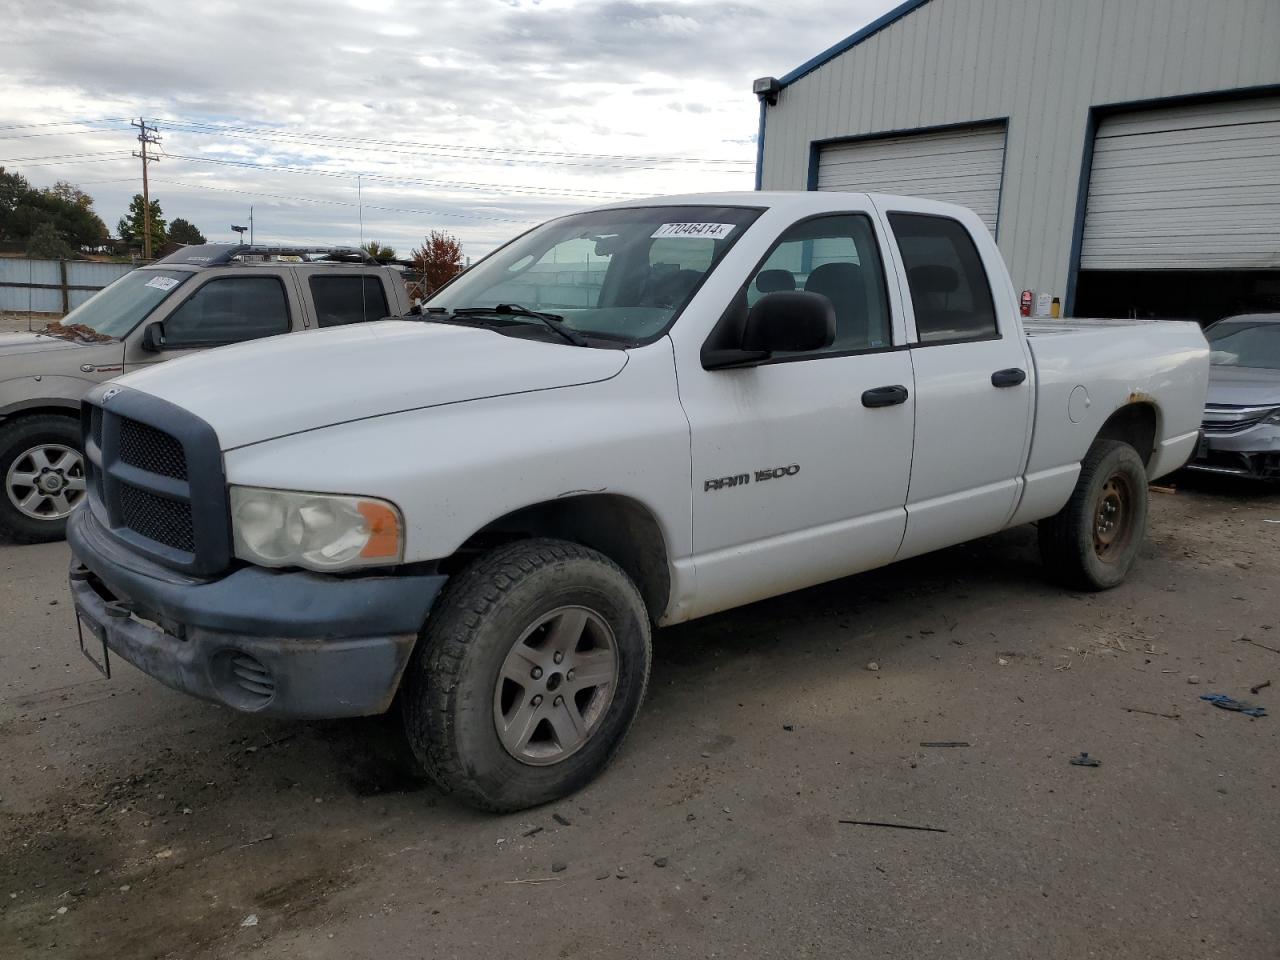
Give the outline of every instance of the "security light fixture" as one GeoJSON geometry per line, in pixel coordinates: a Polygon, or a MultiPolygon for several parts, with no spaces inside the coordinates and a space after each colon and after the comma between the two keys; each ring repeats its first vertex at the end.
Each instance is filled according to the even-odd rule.
{"type": "Polygon", "coordinates": [[[774,77],[763,77],[756,79],[753,83],[753,91],[757,97],[772,106],[777,104],[781,85],[778,79],[774,77]]]}

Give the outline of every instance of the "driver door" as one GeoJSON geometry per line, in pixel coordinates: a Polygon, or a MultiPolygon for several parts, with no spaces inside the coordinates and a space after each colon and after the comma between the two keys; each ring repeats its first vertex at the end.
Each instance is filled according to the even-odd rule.
{"type": "Polygon", "coordinates": [[[191,290],[165,314],[151,317],[129,336],[125,353],[126,372],[201,350],[290,332],[301,315],[292,273],[254,272],[214,275],[191,290]],[[142,346],[145,327],[156,322],[163,322],[164,340],[159,350],[148,350],[142,346]]]}

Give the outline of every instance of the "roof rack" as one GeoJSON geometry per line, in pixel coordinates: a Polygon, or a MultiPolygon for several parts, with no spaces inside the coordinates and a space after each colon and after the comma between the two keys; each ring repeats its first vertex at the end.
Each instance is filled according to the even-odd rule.
{"type": "Polygon", "coordinates": [[[378,261],[362,248],[331,246],[265,245],[241,244],[215,244],[186,245],[154,263],[212,266],[224,265],[244,256],[292,256],[301,257],[310,262],[341,262],[380,265],[378,261]]]}

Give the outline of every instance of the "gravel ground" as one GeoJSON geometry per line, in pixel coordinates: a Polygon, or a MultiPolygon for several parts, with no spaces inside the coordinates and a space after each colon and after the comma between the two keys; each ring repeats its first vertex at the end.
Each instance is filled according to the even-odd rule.
{"type": "Polygon", "coordinates": [[[0,547],[0,957],[18,958],[204,958],[571,957],[1204,958],[1277,957],[1280,929],[1280,716],[1252,720],[1198,700],[1215,691],[1280,706],[1280,523],[1280,492],[1201,482],[1152,497],[1152,523],[1143,558],[1127,586],[1099,596],[1065,593],[1042,582],[1031,529],[1020,530],[659,633],[650,702],[614,767],[584,792],[552,807],[496,818],[461,809],[412,774],[391,719],[306,724],[253,718],[181,697],[117,661],[113,681],[102,680],[79,654],[64,582],[66,546],[0,547]],[[930,826],[935,832],[840,824],[845,818],[930,826]],[[1096,769],[1068,764],[1081,750],[1102,761],[1096,769]]]}

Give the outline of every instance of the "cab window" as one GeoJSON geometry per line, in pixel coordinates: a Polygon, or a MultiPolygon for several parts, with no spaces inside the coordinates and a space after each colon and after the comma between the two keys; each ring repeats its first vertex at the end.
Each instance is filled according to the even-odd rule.
{"type": "Polygon", "coordinates": [[[230,344],[288,332],[291,327],[285,290],[280,278],[272,276],[216,277],[199,288],[164,321],[166,348],[230,344]]]}
{"type": "Polygon", "coordinates": [[[888,217],[900,250],[911,295],[919,340],[922,344],[999,339],[999,334],[991,289],[979,254],[966,228],[958,221],[943,217],[891,212],[888,217]]]}
{"type": "Polygon", "coordinates": [[[385,292],[380,278],[372,275],[327,275],[317,274],[310,277],[309,282],[319,327],[327,327],[382,319],[388,316],[389,311],[385,292]]]}
{"type": "Polygon", "coordinates": [[[800,290],[825,296],[832,304],[836,315],[836,338],[831,346],[815,353],[778,355],[784,357],[823,356],[886,348],[892,345],[891,326],[884,271],[872,224],[867,216],[860,214],[842,214],[809,219],[796,224],[786,231],[748,282],[745,293],[748,307],[770,292],[800,290]]]}

